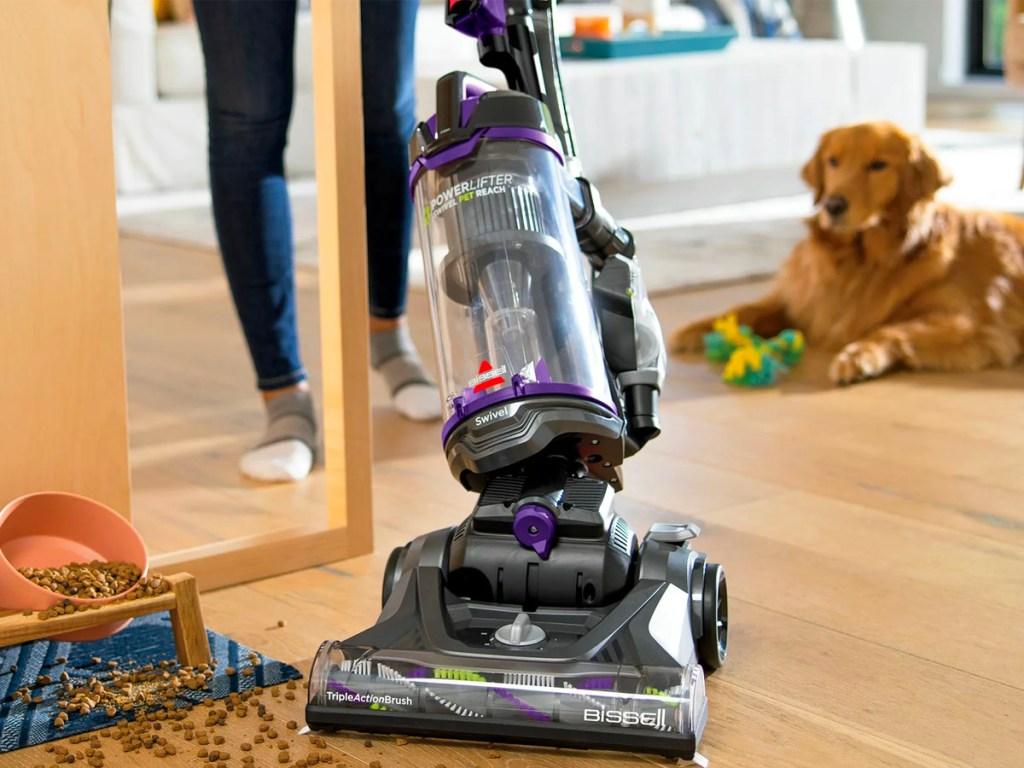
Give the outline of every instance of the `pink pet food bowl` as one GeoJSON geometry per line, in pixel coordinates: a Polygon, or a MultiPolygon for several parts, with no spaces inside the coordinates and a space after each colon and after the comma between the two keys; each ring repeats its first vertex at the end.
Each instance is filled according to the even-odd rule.
{"type": "MultiPolygon", "coordinates": [[[[36,585],[21,575],[17,568],[58,567],[72,562],[117,561],[136,564],[145,576],[148,570],[148,555],[141,537],[127,520],[105,505],[82,496],[60,492],[42,492],[27,495],[10,502],[0,512],[0,609],[44,611],[66,599],[76,605],[98,605],[113,602],[131,591],[100,599],[82,599],[64,596],[36,585]]],[[[65,641],[88,641],[110,636],[128,625],[131,619],[59,635],[53,639],[65,641]]]]}

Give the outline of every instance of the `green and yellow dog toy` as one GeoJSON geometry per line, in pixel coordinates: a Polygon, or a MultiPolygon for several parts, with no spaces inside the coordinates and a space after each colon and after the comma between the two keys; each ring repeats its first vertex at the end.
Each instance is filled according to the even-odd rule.
{"type": "Polygon", "coordinates": [[[804,350],[804,336],[799,330],[787,329],[772,339],[766,340],[753,333],[749,327],[739,325],[735,314],[714,321],[714,330],[703,337],[707,359],[714,362],[726,362],[722,377],[727,383],[747,387],[771,387],[780,375],[799,362],[804,350]]]}

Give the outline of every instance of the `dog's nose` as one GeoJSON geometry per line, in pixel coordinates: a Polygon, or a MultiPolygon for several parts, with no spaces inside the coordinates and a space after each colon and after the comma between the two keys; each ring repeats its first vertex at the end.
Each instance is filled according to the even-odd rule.
{"type": "Polygon", "coordinates": [[[832,195],[825,199],[823,207],[831,217],[836,217],[840,216],[848,210],[848,201],[845,197],[838,195],[832,195]]]}

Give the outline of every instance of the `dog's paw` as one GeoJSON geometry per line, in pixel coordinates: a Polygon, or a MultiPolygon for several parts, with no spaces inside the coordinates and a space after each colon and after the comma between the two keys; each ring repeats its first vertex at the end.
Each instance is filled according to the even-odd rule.
{"type": "Polygon", "coordinates": [[[668,345],[670,350],[677,353],[701,353],[704,349],[704,335],[714,329],[710,323],[700,321],[676,330],[671,334],[668,345]]]}
{"type": "Polygon", "coordinates": [[[890,355],[884,346],[873,342],[854,342],[846,346],[833,360],[829,369],[829,376],[832,382],[838,385],[847,385],[882,375],[889,367],[891,363],[890,355]]]}

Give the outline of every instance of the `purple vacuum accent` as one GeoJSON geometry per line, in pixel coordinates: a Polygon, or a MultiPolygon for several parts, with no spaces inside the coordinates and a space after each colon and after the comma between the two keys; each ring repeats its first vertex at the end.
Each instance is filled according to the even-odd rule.
{"type": "Polygon", "coordinates": [[[542,560],[548,560],[557,530],[557,520],[551,511],[542,506],[534,504],[526,504],[517,511],[513,524],[513,531],[517,540],[525,547],[533,549],[542,560]]]}
{"type": "Polygon", "coordinates": [[[471,137],[465,141],[451,146],[431,156],[419,156],[411,167],[409,177],[409,188],[410,196],[414,197],[415,191],[415,185],[421,172],[426,169],[433,169],[445,164],[468,157],[475,151],[477,143],[485,131],[481,130],[473,133],[471,137]]]}
{"type": "Polygon", "coordinates": [[[595,678],[581,682],[576,687],[580,689],[591,690],[611,690],[613,686],[613,679],[609,677],[603,677],[599,678],[595,678]]]}
{"type": "Polygon", "coordinates": [[[550,716],[532,707],[504,688],[493,688],[494,692],[499,696],[514,704],[523,712],[531,718],[540,721],[551,721],[550,716]]]}
{"type": "Polygon", "coordinates": [[[549,383],[553,381],[548,367],[545,360],[541,357],[536,363],[534,372],[538,383],[549,383]]]}
{"type": "Polygon", "coordinates": [[[459,423],[472,414],[489,407],[511,400],[529,397],[559,395],[586,399],[601,405],[617,415],[617,408],[600,398],[589,388],[573,384],[552,381],[544,382],[525,382],[518,374],[513,376],[512,385],[489,393],[475,393],[464,390],[463,395],[454,399],[454,413],[445,423],[442,429],[442,446],[445,445],[450,434],[459,423]]]}
{"type": "Polygon", "coordinates": [[[462,98],[467,99],[477,100],[485,93],[497,90],[493,86],[473,79],[468,79],[463,81],[465,92],[462,98]]]}
{"type": "MultiPolygon", "coordinates": [[[[564,165],[564,158],[556,139],[545,132],[536,129],[517,127],[504,127],[497,126],[481,129],[473,133],[467,140],[451,146],[433,155],[422,155],[415,160],[411,167],[409,175],[409,193],[412,198],[415,193],[415,185],[421,173],[428,169],[432,170],[470,155],[475,152],[478,142],[483,138],[502,140],[524,140],[546,148],[555,153],[560,163],[564,165]]],[[[436,115],[426,122],[429,128],[433,119],[436,131],[436,115]]]]}
{"type": "Polygon", "coordinates": [[[506,13],[505,0],[481,0],[475,10],[455,20],[453,26],[456,30],[465,35],[479,39],[488,34],[499,35],[504,32],[506,25],[506,13]]]}

